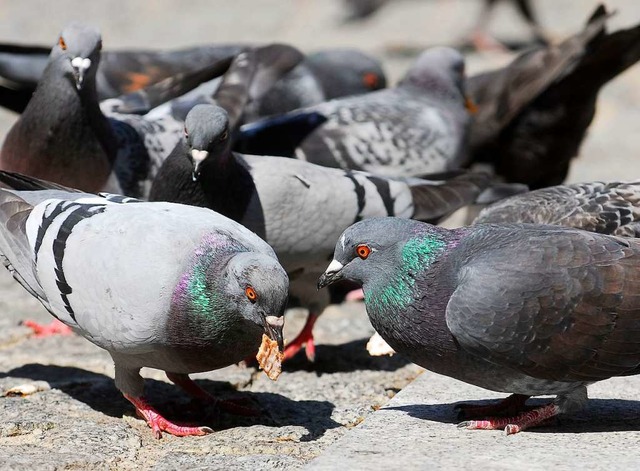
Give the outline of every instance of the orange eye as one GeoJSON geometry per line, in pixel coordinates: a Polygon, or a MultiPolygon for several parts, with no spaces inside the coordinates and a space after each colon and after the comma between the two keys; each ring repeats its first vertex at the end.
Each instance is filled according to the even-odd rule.
{"type": "Polygon", "coordinates": [[[226,129],[223,134],[219,137],[219,141],[221,142],[225,141],[228,137],[228,132],[226,129]]]}
{"type": "Polygon", "coordinates": [[[189,136],[189,134],[185,125],[184,130],[184,134],[185,138],[188,138],[189,136]]]}
{"type": "Polygon", "coordinates": [[[371,251],[371,250],[367,245],[361,244],[356,247],[356,252],[357,256],[364,260],[365,259],[370,255],[371,251]]]}
{"type": "Polygon", "coordinates": [[[379,84],[379,80],[377,75],[375,73],[369,72],[364,74],[363,78],[363,82],[366,87],[372,89],[378,88],[379,84]]]}
{"type": "Polygon", "coordinates": [[[249,286],[245,288],[245,293],[248,299],[253,303],[255,303],[257,300],[258,295],[257,294],[253,287],[249,286]]]}
{"type": "Polygon", "coordinates": [[[66,50],[67,48],[67,46],[63,38],[61,37],[59,37],[58,45],[62,50],[66,50]]]}

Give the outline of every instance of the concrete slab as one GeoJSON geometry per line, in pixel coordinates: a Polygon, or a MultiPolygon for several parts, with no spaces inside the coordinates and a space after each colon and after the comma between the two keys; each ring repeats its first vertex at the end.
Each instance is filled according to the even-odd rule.
{"type": "MultiPolygon", "coordinates": [[[[303,469],[311,471],[346,469],[351,471],[379,469],[390,470],[436,470],[440,469],[525,470],[576,470],[637,469],[640,459],[640,403],[637,392],[640,387],[640,377],[616,378],[593,385],[590,389],[590,400],[587,409],[573,416],[562,418],[556,426],[528,430],[508,437],[501,431],[472,431],[456,428],[458,422],[453,405],[459,401],[483,401],[506,396],[491,392],[439,375],[426,371],[387,404],[334,444],[303,469]]],[[[544,403],[544,399],[536,399],[534,403],[544,403]]]]}

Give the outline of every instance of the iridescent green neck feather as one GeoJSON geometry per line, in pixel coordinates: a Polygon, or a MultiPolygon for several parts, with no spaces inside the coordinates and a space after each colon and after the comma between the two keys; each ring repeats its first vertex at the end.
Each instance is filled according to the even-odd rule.
{"type": "Polygon", "coordinates": [[[427,236],[411,239],[402,247],[400,263],[395,272],[376,285],[365,291],[365,300],[367,305],[379,309],[405,309],[413,300],[413,288],[415,284],[417,274],[426,270],[446,247],[446,243],[434,233],[427,236]]]}

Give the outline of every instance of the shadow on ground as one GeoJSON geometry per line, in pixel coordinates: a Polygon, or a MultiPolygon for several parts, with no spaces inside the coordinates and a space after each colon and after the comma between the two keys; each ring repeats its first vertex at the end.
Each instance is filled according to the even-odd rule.
{"type": "Polygon", "coordinates": [[[283,370],[291,372],[303,370],[320,374],[341,373],[362,370],[394,371],[410,363],[406,358],[398,354],[391,356],[382,356],[372,357],[366,350],[367,339],[360,339],[339,345],[317,345],[316,350],[316,358],[314,363],[308,361],[303,351],[283,364],[283,370]]]}
{"type": "MultiPolygon", "coordinates": [[[[191,398],[178,387],[168,383],[151,379],[145,379],[145,397],[168,419],[184,423],[195,423],[208,426],[215,430],[262,425],[273,427],[290,426],[301,426],[307,430],[307,434],[301,437],[300,441],[312,441],[322,436],[327,430],[342,426],[330,418],[335,405],[327,401],[294,401],[282,395],[271,393],[239,392],[226,382],[198,379],[196,383],[217,398],[223,400],[241,400],[243,406],[259,411],[259,416],[251,417],[233,415],[221,411],[215,407],[191,398]]],[[[58,389],[95,410],[113,417],[121,417],[126,414],[134,415],[133,407],[116,388],[112,378],[107,376],[78,368],[36,364],[28,364],[4,373],[0,373],[0,378],[9,377],[45,381],[53,388],[58,389]]]]}
{"type": "MultiPolygon", "coordinates": [[[[584,410],[570,416],[560,417],[554,425],[530,429],[525,432],[529,433],[591,433],[625,431],[640,431],[640,401],[613,399],[590,399],[587,406],[584,410]]],[[[424,420],[455,424],[459,423],[458,412],[455,408],[456,402],[447,404],[423,404],[389,407],[388,410],[396,410],[403,411],[412,417],[424,420]]],[[[527,401],[527,404],[541,406],[550,401],[542,399],[527,401]]],[[[489,401],[473,401],[473,404],[486,405],[496,402],[488,400],[489,401]]]]}

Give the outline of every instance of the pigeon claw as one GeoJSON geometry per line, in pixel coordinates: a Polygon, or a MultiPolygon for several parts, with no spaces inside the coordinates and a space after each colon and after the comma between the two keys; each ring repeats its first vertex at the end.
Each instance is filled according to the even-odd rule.
{"type": "Polygon", "coordinates": [[[132,403],[136,408],[137,415],[146,421],[149,427],[151,428],[155,438],[158,439],[162,438],[162,431],[175,436],[202,436],[213,432],[212,428],[204,426],[192,426],[177,424],[168,420],[164,417],[156,410],[146,402],[145,398],[126,395],[123,396],[132,403]]]}
{"type": "Polygon", "coordinates": [[[522,431],[529,428],[545,425],[559,414],[559,407],[552,403],[515,416],[503,418],[495,417],[479,420],[464,421],[458,424],[457,427],[469,430],[503,430],[506,435],[511,435],[522,431]]]}
{"type": "Polygon", "coordinates": [[[33,336],[37,338],[43,338],[58,335],[69,335],[73,334],[73,330],[68,326],[57,319],[55,319],[48,324],[41,324],[31,320],[25,320],[20,324],[34,331],[33,332],[33,336]]]}

